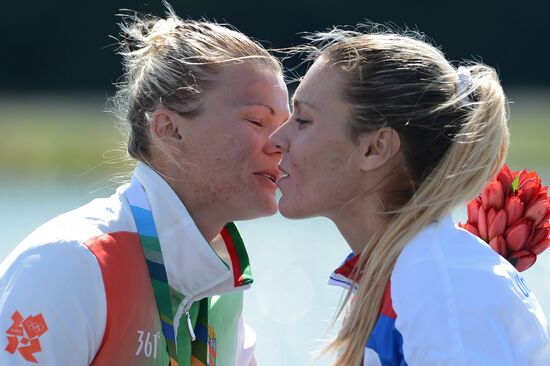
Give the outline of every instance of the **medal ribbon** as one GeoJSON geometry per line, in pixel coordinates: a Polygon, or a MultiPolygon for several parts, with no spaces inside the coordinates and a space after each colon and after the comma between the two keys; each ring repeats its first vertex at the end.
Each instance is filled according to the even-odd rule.
{"type": "MultiPolygon", "coordinates": [[[[174,318],[172,298],[157,232],[153,216],[142,185],[133,178],[126,195],[135,221],[141,245],[143,249],[160,317],[163,334],[165,338],[170,358],[170,366],[183,366],[189,364],[187,360],[179,360],[177,352],[176,336],[173,323],[174,318]]],[[[192,306],[199,306],[199,313],[195,329],[197,337],[196,341],[192,343],[192,350],[191,365],[208,366],[208,298],[199,301],[192,306]]],[[[179,337],[184,339],[179,341],[187,341],[187,337],[179,337]]],[[[176,308],[180,304],[174,304],[176,308]]]]}

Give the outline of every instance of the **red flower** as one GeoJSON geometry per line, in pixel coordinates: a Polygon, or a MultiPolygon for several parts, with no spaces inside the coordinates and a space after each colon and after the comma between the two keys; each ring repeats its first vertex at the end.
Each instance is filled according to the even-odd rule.
{"type": "Polygon", "coordinates": [[[536,255],[528,250],[523,250],[512,254],[508,259],[516,268],[520,272],[525,270],[531,267],[535,263],[536,259],[536,255]]]}
{"type": "Polygon", "coordinates": [[[505,207],[507,214],[507,225],[510,226],[515,223],[523,216],[524,212],[524,205],[520,198],[516,196],[512,196],[508,198],[505,207]]]}
{"type": "Polygon", "coordinates": [[[503,189],[501,183],[497,180],[498,181],[493,181],[488,184],[482,192],[481,196],[481,200],[482,206],[485,210],[492,208],[499,210],[503,207],[505,197],[504,196],[503,189]]]}
{"type": "Polygon", "coordinates": [[[490,247],[502,256],[505,256],[507,252],[507,244],[505,240],[502,236],[497,236],[490,241],[489,244],[490,247]]]}
{"type": "Polygon", "coordinates": [[[483,190],[480,195],[469,203],[467,207],[468,217],[467,223],[459,225],[463,228],[484,240],[489,246],[515,266],[518,271],[524,271],[534,264],[537,256],[550,246],[550,198],[547,192],[547,186],[542,186],[540,177],[534,172],[528,172],[524,169],[520,172],[513,172],[505,165],[498,174],[496,179],[488,184],[483,190]]]}
{"type": "Polygon", "coordinates": [[[506,231],[505,238],[507,242],[510,249],[515,252],[519,251],[523,249],[528,238],[531,228],[531,222],[524,218],[518,222],[506,231]]]}
{"type": "Polygon", "coordinates": [[[494,218],[495,219],[490,220],[489,228],[488,233],[489,238],[495,238],[495,237],[503,235],[505,231],[507,224],[507,215],[505,211],[503,210],[499,210],[496,214],[494,218]]]}
{"type": "Polygon", "coordinates": [[[511,187],[513,180],[514,182],[514,177],[512,172],[507,165],[504,165],[504,166],[501,170],[497,175],[497,180],[501,183],[502,187],[506,188],[503,192],[506,197],[507,197],[510,191],[508,188],[511,187]]]}

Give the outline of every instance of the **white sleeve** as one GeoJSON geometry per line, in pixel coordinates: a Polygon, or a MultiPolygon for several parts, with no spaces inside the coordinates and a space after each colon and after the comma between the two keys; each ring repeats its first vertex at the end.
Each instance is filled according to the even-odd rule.
{"type": "Polygon", "coordinates": [[[93,360],[102,342],[106,319],[106,301],[101,272],[95,256],[83,245],[71,242],[41,245],[7,257],[0,267],[0,326],[2,341],[0,345],[0,365],[28,365],[36,363],[42,366],[64,365],[79,366],[89,365],[93,360]]]}
{"type": "Polygon", "coordinates": [[[465,260],[464,265],[450,265],[437,261],[424,260],[397,267],[392,275],[392,297],[394,309],[397,314],[396,327],[403,337],[403,349],[406,362],[409,366],[424,365],[497,365],[501,366],[516,365],[550,365],[548,329],[544,318],[536,315],[540,307],[517,273],[503,265],[496,264],[492,267],[472,268],[465,260]]]}
{"type": "Polygon", "coordinates": [[[251,327],[249,327],[244,321],[242,313],[239,320],[238,334],[237,339],[237,346],[235,362],[235,366],[257,366],[258,364],[255,357],[255,353],[256,335],[251,327]]]}

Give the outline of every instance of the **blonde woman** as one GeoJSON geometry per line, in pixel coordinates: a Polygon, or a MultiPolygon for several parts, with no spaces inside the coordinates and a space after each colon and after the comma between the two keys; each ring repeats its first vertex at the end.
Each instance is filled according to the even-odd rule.
{"type": "Polygon", "coordinates": [[[254,365],[254,335],[244,324],[241,316],[243,292],[252,282],[247,254],[237,230],[231,221],[270,215],[276,212],[275,191],[280,153],[268,143],[268,136],[288,118],[288,96],[279,62],[258,44],[239,32],[214,23],[182,20],[169,8],[166,18],[130,17],[122,26],[122,51],[125,73],[114,102],[121,119],[129,128],[128,152],[137,162],[131,183],[122,186],[109,198],[99,199],[56,218],[34,231],[0,264],[0,328],[7,338],[0,355],[1,365],[128,365],[254,365]]]}
{"type": "Polygon", "coordinates": [[[336,365],[550,365],[550,339],[547,321],[536,298],[513,267],[480,240],[455,225],[450,215],[452,209],[476,196],[503,164],[509,144],[505,97],[495,71],[488,66],[472,63],[457,68],[447,61],[438,49],[415,37],[382,32],[369,34],[335,29],[312,37],[319,42],[313,53],[314,62],[297,89],[293,98],[294,109],[289,120],[272,135],[271,141],[283,155],[280,165],[283,175],[278,182],[282,195],[279,204],[280,213],[289,218],[325,216],[334,222],[354,253],[330,276],[330,283],[353,289],[349,308],[339,334],[327,349],[336,351],[336,365]]]}

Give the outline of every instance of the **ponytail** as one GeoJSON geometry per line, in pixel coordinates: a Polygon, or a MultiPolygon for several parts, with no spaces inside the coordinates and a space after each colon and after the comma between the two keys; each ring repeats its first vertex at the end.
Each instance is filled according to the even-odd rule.
{"type": "Polygon", "coordinates": [[[354,56],[354,67],[341,67],[351,86],[343,93],[356,111],[351,127],[355,134],[386,126],[395,128],[404,143],[405,150],[402,154],[405,169],[414,183],[413,193],[405,204],[397,208],[391,207],[385,212],[390,218],[387,225],[379,230],[369,241],[362,252],[354,274],[357,284],[357,290],[349,312],[337,337],[324,351],[338,351],[336,365],[362,365],[365,346],[379,316],[383,295],[398,257],[409,241],[429,224],[449,214],[457,206],[477,196],[485,184],[494,177],[504,163],[509,143],[507,121],[506,100],[495,70],[479,63],[466,68],[471,76],[466,84],[438,50],[422,41],[407,36],[371,34],[343,34],[334,29],[334,41],[321,50],[321,56],[337,64],[350,55],[354,56]],[[442,153],[433,164],[428,150],[411,152],[411,148],[428,143],[440,145],[442,153]],[[372,96],[371,86],[376,85],[378,95],[372,96]],[[405,128],[414,129],[414,133],[409,133],[405,128]],[[358,82],[357,74],[364,75],[358,82]],[[452,125],[448,131],[442,131],[452,125]]]}

